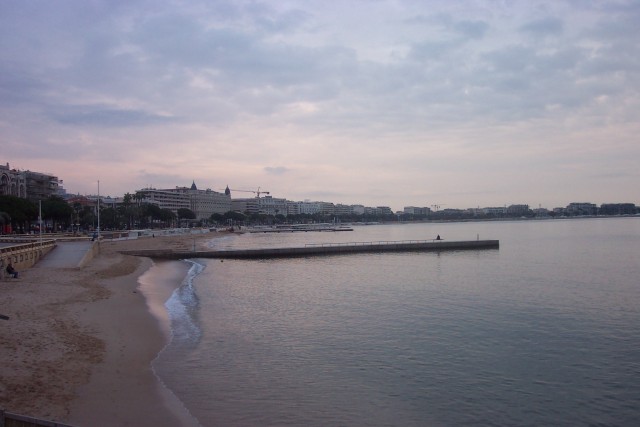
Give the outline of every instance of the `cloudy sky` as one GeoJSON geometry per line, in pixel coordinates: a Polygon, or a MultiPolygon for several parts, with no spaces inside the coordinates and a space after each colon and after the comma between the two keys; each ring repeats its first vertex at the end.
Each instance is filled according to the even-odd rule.
{"type": "Polygon", "coordinates": [[[199,188],[262,190],[280,198],[392,207],[439,205],[452,208],[499,206],[522,203],[550,208],[576,202],[640,202],[640,1],[480,1],[373,0],[363,1],[217,1],[95,0],[63,1],[0,0],[0,161],[15,168],[49,172],[60,177],[69,193],[96,194],[99,179],[101,194],[117,196],[145,187],[168,188],[197,184],[199,188]]]}

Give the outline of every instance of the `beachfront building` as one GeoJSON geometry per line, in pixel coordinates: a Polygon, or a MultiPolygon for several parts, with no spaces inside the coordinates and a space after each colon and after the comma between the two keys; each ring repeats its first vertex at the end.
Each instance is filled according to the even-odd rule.
{"type": "Polygon", "coordinates": [[[287,215],[290,216],[295,215],[299,215],[300,213],[300,203],[302,202],[287,201],[286,205],[287,209],[287,215]]]}
{"type": "Polygon", "coordinates": [[[155,204],[162,209],[168,209],[177,215],[178,209],[184,208],[193,211],[197,220],[209,219],[213,213],[225,213],[233,209],[232,207],[230,195],[211,190],[212,189],[199,190],[193,181],[192,187],[176,187],[173,189],[161,189],[147,188],[139,190],[136,193],[142,194],[142,202],[155,204]]]}
{"type": "Polygon", "coordinates": [[[231,199],[231,211],[238,212],[250,214],[255,214],[259,213],[258,200],[257,196],[252,198],[231,199]]]}
{"type": "Polygon", "coordinates": [[[602,204],[599,211],[600,215],[635,215],[637,212],[637,208],[635,204],[631,203],[616,203],[614,204],[602,204]]]}
{"type": "Polygon", "coordinates": [[[566,215],[570,216],[597,215],[597,206],[592,203],[579,202],[575,202],[568,205],[565,210],[566,215]]]}
{"type": "Polygon", "coordinates": [[[531,213],[529,206],[530,205],[522,204],[513,204],[515,205],[511,205],[507,208],[506,213],[510,216],[525,216],[531,213]]]}
{"type": "Polygon", "coordinates": [[[339,217],[344,216],[348,216],[353,215],[353,205],[336,204],[334,208],[335,215],[339,217]]]}
{"type": "Polygon", "coordinates": [[[354,215],[364,215],[365,213],[365,209],[364,205],[351,205],[352,210],[354,215]]]}
{"type": "Polygon", "coordinates": [[[403,212],[404,214],[420,216],[427,216],[430,212],[431,214],[431,209],[428,207],[422,207],[406,206],[408,207],[404,207],[403,212]]]}
{"type": "Polygon", "coordinates": [[[180,187],[176,187],[176,190],[172,189],[165,189],[145,188],[137,191],[136,193],[141,194],[142,198],[142,203],[148,203],[157,205],[160,209],[168,209],[177,215],[177,210],[183,208],[190,209],[190,199],[188,194],[183,191],[176,191],[180,187]]]}
{"type": "Polygon", "coordinates": [[[273,216],[278,215],[282,215],[287,216],[289,212],[286,199],[282,198],[275,198],[271,196],[267,196],[263,197],[233,199],[231,201],[231,210],[249,214],[261,214],[273,216]]]}
{"type": "Polygon", "coordinates": [[[374,215],[380,216],[393,215],[393,212],[390,207],[386,206],[379,206],[375,208],[374,209],[374,215]]]}
{"type": "Polygon", "coordinates": [[[26,198],[26,172],[10,168],[9,163],[5,165],[0,165],[0,195],[16,196],[17,197],[26,198]]]}
{"type": "Polygon", "coordinates": [[[321,214],[323,206],[323,202],[319,202],[306,200],[304,201],[296,201],[298,202],[291,201],[287,201],[287,209],[288,215],[296,215],[301,214],[310,215],[321,214]]]}
{"type": "Polygon", "coordinates": [[[565,216],[566,214],[566,209],[562,207],[556,207],[552,209],[555,216],[565,216]]]}
{"type": "Polygon", "coordinates": [[[58,195],[59,181],[57,177],[50,174],[30,171],[26,171],[26,187],[27,199],[36,202],[40,200],[45,200],[54,195],[58,195]]]}
{"type": "MultiPolygon", "coordinates": [[[[346,217],[354,215],[364,215],[366,208],[362,205],[356,205],[336,204],[329,202],[304,200],[306,201],[287,201],[287,209],[288,215],[296,215],[300,214],[313,215],[320,215],[342,217],[346,217]]],[[[374,210],[378,208],[368,208],[374,210]]]]}
{"type": "Polygon", "coordinates": [[[275,198],[271,196],[266,196],[264,197],[258,198],[259,213],[273,216],[278,215],[287,215],[287,210],[286,199],[282,198],[275,198]]]}
{"type": "Polygon", "coordinates": [[[317,202],[320,206],[320,213],[324,215],[335,215],[335,207],[334,203],[328,202],[317,202]]]}
{"type": "Polygon", "coordinates": [[[545,217],[549,216],[549,210],[545,208],[540,207],[532,210],[535,216],[538,217],[545,217]]]}
{"type": "Polygon", "coordinates": [[[209,219],[213,213],[223,214],[231,210],[231,199],[230,195],[211,190],[212,189],[198,190],[194,181],[188,192],[190,199],[190,208],[195,214],[197,219],[209,219]]]}
{"type": "Polygon", "coordinates": [[[33,202],[37,202],[41,200],[45,200],[54,195],[59,195],[62,189],[60,185],[62,181],[52,174],[30,171],[28,170],[24,171],[15,169],[11,169],[9,163],[5,165],[0,165],[0,195],[9,195],[27,199],[33,202]]]}
{"type": "Polygon", "coordinates": [[[507,208],[505,207],[484,207],[486,208],[482,208],[482,212],[486,215],[500,217],[500,216],[504,216],[507,212],[507,208]]]}

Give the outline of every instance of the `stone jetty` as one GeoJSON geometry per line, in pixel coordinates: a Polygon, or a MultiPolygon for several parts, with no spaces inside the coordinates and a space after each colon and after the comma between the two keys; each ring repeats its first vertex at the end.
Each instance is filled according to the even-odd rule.
{"type": "Polygon", "coordinates": [[[224,259],[260,259],[333,255],[342,255],[360,253],[402,252],[417,251],[425,252],[436,251],[499,249],[499,240],[491,240],[454,241],[432,240],[427,241],[397,241],[308,244],[302,247],[284,247],[268,248],[197,251],[152,250],[122,251],[123,254],[163,259],[209,258],[224,259]]]}

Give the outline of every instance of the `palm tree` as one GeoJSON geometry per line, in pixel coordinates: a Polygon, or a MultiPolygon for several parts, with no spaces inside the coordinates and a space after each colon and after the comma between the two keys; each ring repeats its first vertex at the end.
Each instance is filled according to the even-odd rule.
{"type": "Polygon", "coordinates": [[[127,220],[128,225],[128,229],[132,229],[131,206],[132,196],[131,194],[127,192],[124,196],[122,205],[123,205],[124,214],[127,220]]]}
{"type": "Polygon", "coordinates": [[[145,195],[144,193],[140,191],[136,191],[134,195],[132,196],[133,200],[135,200],[136,203],[135,214],[136,217],[138,222],[141,222],[143,218],[144,212],[144,211],[141,207],[141,202],[145,199],[145,195]]]}

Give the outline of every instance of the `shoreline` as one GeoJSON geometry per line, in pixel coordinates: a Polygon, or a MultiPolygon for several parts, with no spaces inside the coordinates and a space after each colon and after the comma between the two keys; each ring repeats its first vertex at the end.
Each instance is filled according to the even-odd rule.
{"type": "Polygon", "coordinates": [[[192,267],[189,263],[183,260],[173,261],[152,260],[152,266],[138,279],[139,285],[139,290],[145,297],[149,312],[157,319],[161,330],[165,338],[164,344],[154,359],[150,361],[150,368],[158,383],[159,392],[166,405],[178,419],[180,426],[189,427],[203,427],[186,407],[184,403],[165,383],[157,371],[155,363],[164,351],[171,343],[173,334],[170,315],[167,309],[166,303],[185,282],[192,267]]]}
{"type": "Polygon", "coordinates": [[[189,267],[184,261],[172,261],[170,267],[153,270],[158,265],[149,258],[140,258],[119,254],[120,249],[169,248],[184,250],[193,246],[196,241],[200,247],[222,235],[215,233],[194,235],[179,235],[131,240],[101,242],[101,252],[84,268],[34,267],[22,272],[19,281],[0,283],[0,311],[11,319],[0,324],[0,357],[4,363],[0,365],[0,408],[10,412],[78,426],[152,426],[199,425],[175,395],[162,383],[153,370],[152,363],[170,341],[170,324],[164,303],[183,282],[189,267]]]}

